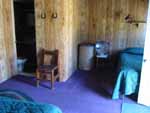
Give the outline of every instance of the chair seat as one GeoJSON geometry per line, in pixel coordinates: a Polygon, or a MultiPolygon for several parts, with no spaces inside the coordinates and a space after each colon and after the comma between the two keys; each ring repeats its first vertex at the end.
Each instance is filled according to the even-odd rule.
{"type": "Polygon", "coordinates": [[[108,58],[110,56],[107,54],[103,54],[99,55],[96,55],[96,58],[108,58]]]}
{"type": "Polygon", "coordinates": [[[56,69],[57,66],[55,65],[43,65],[39,66],[38,70],[43,73],[51,73],[52,71],[52,70],[56,69]]]}

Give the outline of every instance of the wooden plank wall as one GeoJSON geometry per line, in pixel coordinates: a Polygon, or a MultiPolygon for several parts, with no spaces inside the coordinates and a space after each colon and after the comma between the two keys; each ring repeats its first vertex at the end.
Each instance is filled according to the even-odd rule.
{"type": "MultiPolygon", "coordinates": [[[[124,21],[125,16],[129,14],[133,16],[137,20],[146,20],[147,12],[147,4],[148,0],[35,0],[36,27],[37,54],[41,48],[52,49],[59,49],[59,64],[60,70],[61,80],[66,80],[72,73],[76,69],[77,55],[77,45],[82,42],[91,42],[93,43],[98,40],[105,40],[110,42],[112,46],[111,48],[111,52],[116,52],[121,49],[134,46],[139,47],[143,47],[144,43],[145,34],[145,30],[146,24],[140,23],[138,27],[132,24],[129,24],[124,21]],[[53,12],[57,12],[58,18],[53,20],[51,16],[53,12]],[[46,19],[41,19],[41,15],[42,11],[46,13],[46,19]]],[[[14,33],[12,18],[13,18],[13,0],[1,0],[0,3],[0,26],[1,24],[0,33],[0,81],[4,80],[8,78],[12,75],[16,73],[16,53],[14,33]]]]}
{"type": "Polygon", "coordinates": [[[36,22],[36,28],[37,50],[37,54],[41,48],[52,49],[58,49],[60,53],[59,58],[59,64],[60,70],[61,80],[66,80],[72,73],[76,69],[77,57],[77,46],[79,43],[86,42],[94,43],[99,40],[103,40],[111,42],[111,52],[114,53],[118,51],[127,47],[143,47],[144,43],[145,34],[145,30],[146,24],[141,22],[137,28],[135,25],[126,23],[124,19],[128,14],[132,15],[136,20],[146,20],[147,12],[147,0],[35,0],[36,22]],[[53,20],[51,16],[53,12],[57,12],[58,18],[53,20]],[[46,13],[46,19],[41,19],[41,15],[42,11],[46,13]]]}
{"type": "Polygon", "coordinates": [[[123,49],[127,47],[143,47],[145,38],[145,35],[146,23],[140,23],[138,27],[137,28],[134,24],[130,24],[126,23],[124,18],[129,14],[134,17],[135,20],[139,20],[143,21],[146,20],[147,14],[148,0],[81,0],[82,2],[82,7],[80,7],[80,25],[81,27],[80,32],[80,36],[79,38],[80,42],[89,42],[94,43],[99,40],[103,40],[108,41],[111,43],[111,52],[116,52],[121,49],[123,49]]]}
{"type": "Polygon", "coordinates": [[[14,31],[13,26],[14,28],[13,19],[13,10],[12,12],[13,6],[13,1],[11,0],[1,0],[0,3],[0,26],[1,24],[0,31],[0,82],[1,82],[9,78],[13,75],[16,74],[16,50],[14,36],[14,31]]]}
{"type": "Polygon", "coordinates": [[[77,6],[77,1],[71,0],[35,0],[35,4],[36,22],[36,31],[37,49],[37,53],[39,53],[39,51],[42,47],[43,48],[50,50],[57,49],[59,50],[59,70],[61,78],[59,79],[63,80],[67,80],[72,73],[76,68],[77,58],[77,54],[78,34],[78,24],[77,17],[78,19],[77,6]],[[46,19],[41,19],[40,15],[41,15],[42,11],[46,13],[46,19]],[[52,18],[52,13],[55,13],[55,11],[58,15],[59,16],[55,19],[52,18]]]}

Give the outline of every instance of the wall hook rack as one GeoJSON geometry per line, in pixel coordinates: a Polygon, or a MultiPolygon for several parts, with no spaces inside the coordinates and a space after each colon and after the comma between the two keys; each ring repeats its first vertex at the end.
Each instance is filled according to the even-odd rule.
{"type": "Polygon", "coordinates": [[[139,23],[148,23],[146,21],[136,20],[133,18],[134,17],[129,14],[125,17],[125,21],[128,23],[136,25],[137,28],[139,25],[139,23]]]}

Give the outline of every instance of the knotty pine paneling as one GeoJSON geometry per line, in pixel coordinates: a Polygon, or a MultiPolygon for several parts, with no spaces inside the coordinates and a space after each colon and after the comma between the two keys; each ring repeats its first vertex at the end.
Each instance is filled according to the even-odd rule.
{"type": "Polygon", "coordinates": [[[111,53],[115,53],[119,50],[129,47],[143,47],[145,38],[145,31],[146,23],[140,23],[138,27],[133,24],[126,23],[124,19],[128,14],[132,15],[136,20],[146,20],[147,12],[147,0],[90,0],[35,0],[36,22],[36,30],[37,50],[37,54],[41,48],[50,49],[58,49],[60,53],[59,58],[59,65],[61,80],[66,80],[72,73],[76,69],[77,57],[77,46],[79,43],[86,42],[94,43],[99,40],[104,40],[110,42],[111,46],[110,51],[111,53]],[[46,12],[46,19],[41,19],[40,15],[42,11],[46,12]],[[57,12],[58,18],[53,20],[51,16],[53,12],[57,12]]]}
{"type": "Polygon", "coordinates": [[[80,21],[80,26],[86,26],[86,29],[84,30],[81,29],[79,35],[80,33],[80,42],[89,42],[94,43],[99,40],[103,40],[108,41],[111,43],[111,52],[116,52],[119,50],[129,47],[142,47],[144,46],[145,36],[146,23],[139,23],[139,26],[137,27],[133,24],[126,23],[124,19],[129,13],[136,20],[142,20],[142,21],[146,20],[147,14],[148,4],[148,0],[81,0],[83,4],[88,4],[88,6],[83,5],[80,8],[81,12],[82,10],[87,10],[85,13],[81,13],[79,21],[80,21]],[[82,22],[82,21],[87,22],[88,20],[88,26],[82,22]],[[82,34],[84,34],[84,40],[82,40],[82,34]],[[87,30],[88,32],[89,33],[85,34],[87,30]],[[87,7],[88,7],[88,11],[87,8],[87,7]]]}
{"type": "Polygon", "coordinates": [[[13,75],[16,74],[16,49],[15,45],[14,28],[13,30],[14,26],[14,22],[12,16],[13,18],[13,1],[11,0],[1,0],[0,3],[0,26],[1,24],[0,33],[0,82],[1,82],[9,78],[13,75]]]}
{"type": "Polygon", "coordinates": [[[68,0],[35,0],[35,4],[36,22],[36,30],[37,56],[38,54],[40,49],[43,48],[50,50],[57,49],[59,50],[59,65],[60,79],[63,80],[67,80],[72,73],[76,68],[77,58],[77,46],[79,38],[78,39],[79,35],[78,34],[80,30],[79,23],[79,16],[78,18],[79,12],[78,8],[79,2],[80,1],[68,0]],[[43,10],[46,14],[46,18],[45,19],[41,19],[40,15],[43,10]],[[59,16],[55,19],[52,18],[52,13],[55,13],[55,11],[58,15],[59,16]]]}
{"type": "MultiPolygon", "coordinates": [[[[127,47],[143,47],[145,38],[146,23],[140,23],[138,27],[133,24],[129,24],[125,22],[124,18],[129,14],[133,16],[137,20],[146,20],[147,13],[147,9],[148,1],[146,0],[86,0],[35,0],[35,6],[36,28],[37,58],[40,49],[43,48],[52,50],[53,49],[58,49],[60,54],[59,55],[59,65],[61,80],[66,80],[72,73],[76,69],[77,55],[77,44],[84,42],[89,42],[94,43],[99,40],[105,40],[111,42],[111,48],[110,50],[112,53],[127,47]],[[59,18],[55,19],[51,17],[53,12],[57,12],[59,18]],[[41,19],[41,15],[42,11],[46,13],[46,19],[41,19]]],[[[14,33],[13,24],[12,17],[13,19],[13,0],[0,0],[0,22],[2,26],[0,29],[0,79],[3,80],[7,78],[11,75],[15,74],[16,66],[16,53],[14,33]]]]}

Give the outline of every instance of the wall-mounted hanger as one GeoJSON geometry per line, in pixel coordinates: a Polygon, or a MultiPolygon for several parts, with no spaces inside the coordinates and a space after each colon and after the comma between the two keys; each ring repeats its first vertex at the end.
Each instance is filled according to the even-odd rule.
{"type": "Polygon", "coordinates": [[[46,18],[46,14],[47,13],[43,12],[41,14],[41,19],[45,19],[46,18]]]}
{"type": "Polygon", "coordinates": [[[125,17],[125,21],[128,23],[136,25],[137,28],[139,25],[139,23],[148,23],[146,21],[136,20],[133,18],[134,17],[129,14],[125,17]]]}

